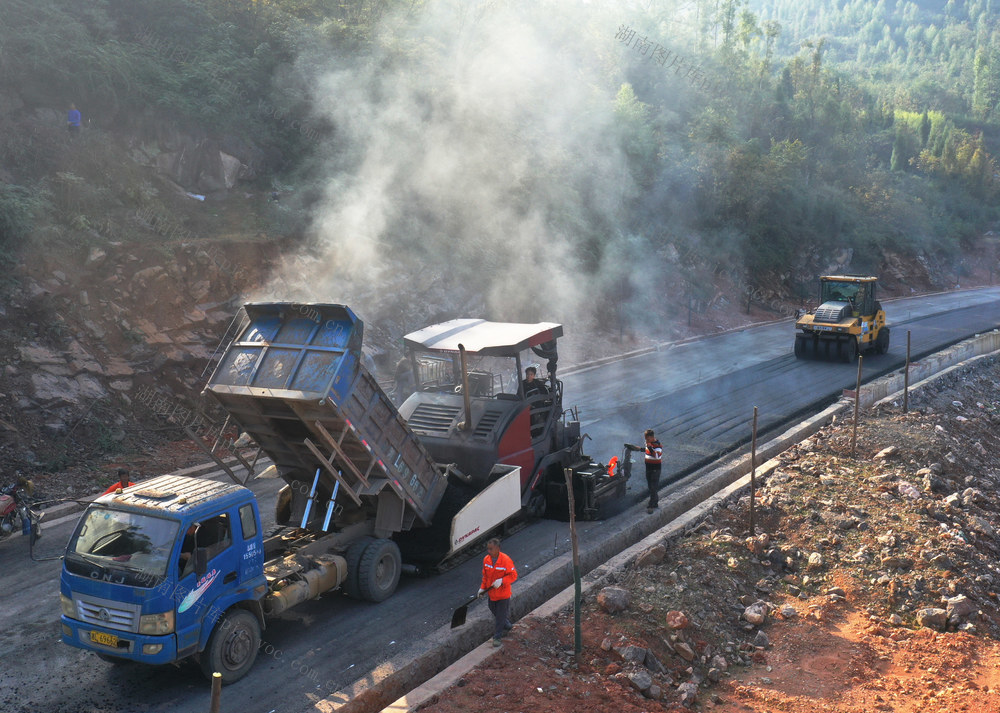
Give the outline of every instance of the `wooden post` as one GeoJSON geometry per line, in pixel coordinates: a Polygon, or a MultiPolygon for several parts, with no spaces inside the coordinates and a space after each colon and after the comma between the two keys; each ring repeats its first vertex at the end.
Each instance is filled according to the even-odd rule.
{"type": "Polygon", "coordinates": [[[756,443],[758,415],[758,407],[754,406],[753,414],[752,431],[751,464],[750,497],[750,533],[751,537],[755,535],[755,498],[756,484],[755,480],[756,462],[756,443]]]}
{"type": "Polygon", "coordinates": [[[574,585],[574,650],[576,656],[580,656],[582,652],[581,604],[582,594],[582,588],[578,547],[578,541],[575,523],[575,499],[573,489],[573,470],[565,467],[564,473],[567,489],[567,494],[569,506],[569,519],[571,538],[574,585]]]}
{"type": "Polygon", "coordinates": [[[911,333],[909,329],[907,332],[907,344],[904,371],[904,397],[903,412],[904,414],[908,412],[908,401],[909,379],[910,354],[911,344],[911,333]]]}
{"type": "Polygon", "coordinates": [[[214,672],[212,678],[210,713],[219,713],[221,701],[222,675],[218,672],[214,672]]]}
{"type": "Polygon", "coordinates": [[[856,382],[854,410],[852,434],[852,457],[856,456],[856,437],[859,413],[860,393],[860,389],[862,373],[863,356],[858,355],[858,366],[856,382]]]}

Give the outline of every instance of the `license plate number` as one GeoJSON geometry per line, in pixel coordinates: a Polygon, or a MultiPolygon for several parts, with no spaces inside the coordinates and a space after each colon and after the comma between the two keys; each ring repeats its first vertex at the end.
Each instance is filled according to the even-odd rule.
{"type": "Polygon", "coordinates": [[[90,631],[90,638],[91,642],[100,644],[105,646],[117,648],[119,640],[117,636],[98,631],[90,631]]]}
{"type": "Polygon", "coordinates": [[[832,331],[832,327],[828,326],[816,326],[813,328],[817,331],[832,331]]]}

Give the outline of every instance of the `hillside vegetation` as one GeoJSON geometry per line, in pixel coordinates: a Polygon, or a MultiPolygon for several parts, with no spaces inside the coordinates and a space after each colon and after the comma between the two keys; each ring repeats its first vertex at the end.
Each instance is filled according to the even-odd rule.
{"type": "Polygon", "coordinates": [[[55,461],[43,453],[49,441],[20,433],[13,461],[22,464],[67,463],[94,412],[118,434],[143,378],[195,409],[206,365],[239,300],[272,298],[341,301],[353,305],[383,343],[372,351],[392,362],[402,333],[434,321],[469,315],[520,321],[559,320],[582,339],[611,349],[789,312],[815,293],[816,275],[829,271],[876,272],[887,294],[951,286],[993,272],[997,218],[997,11],[988,3],[745,2],[738,0],[666,1],[643,4],[434,0],[3,0],[0,28],[0,262],[5,263],[1,391],[14,397],[0,415],[64,435],[55,461]],[[70,103],[83,113],[79,136],[66,131],[70,103]],[[92,356],[90,373],[73,372],[81,350],[92,356]]]}
{"type": "MultiPolygon", "coordinates": [[[[996,218],[995,114],[998,95],[996,13],[988,3],[744,2],[737,0],[651,3],[642,11],[597,4],[583,14],[557,3],[345,2],[329,0],[101,0],[83,5],[67,0],[6,0],[0,36],[0,237],[8,253],[29,236],[36,218],[82,228],[79,216],[58,208],[65,107],[75,101],[101,141],[161,140],[165,128],[220,140],[250,169],[243,174],[263,186],[294,189],[304,213],[272,230],[309,234],[323,231],[308,219],[328,189],[359,170],[359,148],[318,84],[329,74],[369,65],[383,78],[410,66],[416,74],[446,60],[492,59],[484,27],[502,22],[546,31],[538,46],[564,46],[579,79],[595,83],[576,110],[606,118],[564,157],[544,157],[543,142],[559,141],[541,114],[528,114],[516,131],[483,136],[483,140],[526,143],[536,156],[535,176],[504,177],[500,198],[530,213],[536,182],[568,180],[577,204],[538,216],[536,239],[567,235],[575,268],[600,277],[615,277],[602,266],[613,255],[652,261],[684,282],[685,299],[706,300],[705,275],[725,265],[746,287],[794,295],[812,291],[813,276],[844,248],[853,250],[852,269],[878,271],[887,253],[922,254],[961,274],[962,254],[996,218]],[[459,18],[453,29],[481,45],[447,56],[430,22],[444,15],[459,18]],[[598,164],[589,179],[566,161],[597,162],[609,155],[615,151],[619,195],[594,195],[606,177],[598,164]]],[[[401,206],[379,238],[387,248],[406,248],[415,224],[462,233],[469,227],[426,212],[426,200],[399,192],[401,206]]],[[[448,84],[429,84],[413,94],[432,111],[440,112],[448,84]]],[[[418,130],[433,126],[417,104],[400,120],[418,130]]],[[[646,307],[640,288],[616,297],[646,307]]],[[[143,202],[141,187],[130,186],[125,204],[143,202]]]]}

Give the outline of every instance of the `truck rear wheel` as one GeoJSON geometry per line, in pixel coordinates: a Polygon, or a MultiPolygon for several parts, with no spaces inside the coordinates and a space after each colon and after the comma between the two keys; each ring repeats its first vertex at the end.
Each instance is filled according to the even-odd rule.
{"type": "Polygon", "coordinates": [[[397,587],[401,571],[401,553],[395,542],[387,539],[377,539],[367,545],[363,553],[358,570],[358,582],[361,598],[373,602],[380,602],[392,595],[397,587]]]}
{"type": "Polygon", "coordinates": [[[358,539],[349,546],[345,554],[345,559],[347,563],[347,577],[344,583],[344,592],[353,599],[362,599],[359,582],[359,573],[363,556],[365,551],[369,545],[375,542],[375,538],[366,536],[358,539]]]}
{"type": "Polygon", "coordinates": [[[250,669],[255,661],[260,643],[260,625],[256,616],[243,609],[231,609],[217,623],[200,658],[200,663],[203,673],[211,680],[213,673],[217,672],[221,674],[223,684],[233,683],[243,677],[250,669]]]}

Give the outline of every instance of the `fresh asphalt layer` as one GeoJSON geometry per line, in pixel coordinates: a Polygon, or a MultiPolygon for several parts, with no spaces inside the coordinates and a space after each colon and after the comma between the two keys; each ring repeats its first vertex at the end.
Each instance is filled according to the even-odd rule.
{"type": "MultiPolygon", "coordinates": [[[[607,552],[607,559],[580,579],[584,597],[604,586],[609,579],[629,567],[641,553],[656,545],[665,543],[696,527],[713,509],[749,491],[751,480],[751,459],[745,454],[715,465],[687,479],[691,483],[672,492],[668,504],[647,519],[653,530],[642,538],[646,528],[638,527],[624,534],[624,543],[617,539],[592,555],[599,558],[602,552],[607,552]],[[641,536],[638,541],[632,541],[632,536],[641,536]]],[[[450,687],[497,651],[488,638],[485,642],[428,680],[415,687],[382,709],[382,713],[409,713],[450,687]]],[[[791,446],[807,438],[837,417],[849,417],[854,407],[854,396],[850,393],[823,411],[792,426],[783,433],[757,449],[755,477],[765,477],[781,464],[777,456],[791,446]]],[[[961,368],[1000,350],[1000,335],[994,334],[988,339],[971,339],[972,352],[977,355],[967,359],[964,349],[947,349],[937,355],[933,374],[909,386],[910,394],[955,369],[961,368]]],[[[542,602],[514,626],[530,626],[532,620],[551,616],[574,605],[575,589],[571,584],[542,602]]],[[[903,390],[891,390],[902,382],[898,375],[881,378],[872,383],[867,398],[864,389],[860,394],[862,408],[875,403],[903,400],[903,390]],[[886,393],[880,400],[871,395],[886,393]]],[[[571,553],[567,553],[549,563],[549,567],[563,569],[572,566],[571,553]]],[[[447,637],[449,632],[441,631],[440,636],[447,637]]],[[[487,626],[493,624],[487,615],[487,626]]]]}
{"type": "MultiPolygon", "coordinates": [[[[598,567],[706,499],[701,480],[719,468],[708,465],[748,436],[753,405],[761,409],[761,442],[781,436],[783,420],[828,408],[846,386],[853,388],[856,369],[850,365],[797,362],[791,357],[792,325],[786,321],[662,348],[614,362],[562,371],[568,403],[576,403],[589,435],[586,450],[601,462],[620,452],[622,442],[637,440],[646,426],[656,427],[673,462],[666,468],[661,512],[647,517],[644,506],[645,489],[640,466],[620,511],[601,521],[578,524],[584,572],[598,567]]],[[[428,680],[489,638],[490,628],[485,606],[472,606],[467,625],[450,631],[451,612],[477,590],[480,552],[429,578],[406,577],[391,599],[376,606],[334,594],[305,603],[268,624],[264,649],[249,677],[223,690],[224,709],[252,711],[381,710],[422,681],[428,680]]],[[[0,640],[0,654],[8,664],[0,672],[0,710],[12,713],[113,713],[165,710],[202,713],[208,702],[207,684],[190,662],[176,667],[109,666],[89,653],[59,643],[58,561],[34,563],[26,558],[27,542],[18,536],[0,541],[0,621],[6,633],[0,640]]],[[[866,378],[899,368],[907,328],[923,351],[933,351],[971,333],[988,331],[1000,323],[1000,291],[994,289],[887,304],[894,334],[890,354],[864,360],[866,378]]],[[[515,617],[525,616],[572,583],[567,523],[545,520],[506,535],[504,545],[522,574],[515,591],[515,617]]],[[[71,515],[61,525],[48,520],[40,546],[57,555],[77,518],[71,515]]],[[[250,481],[268,519],[280,479],[250,481]]]]}

